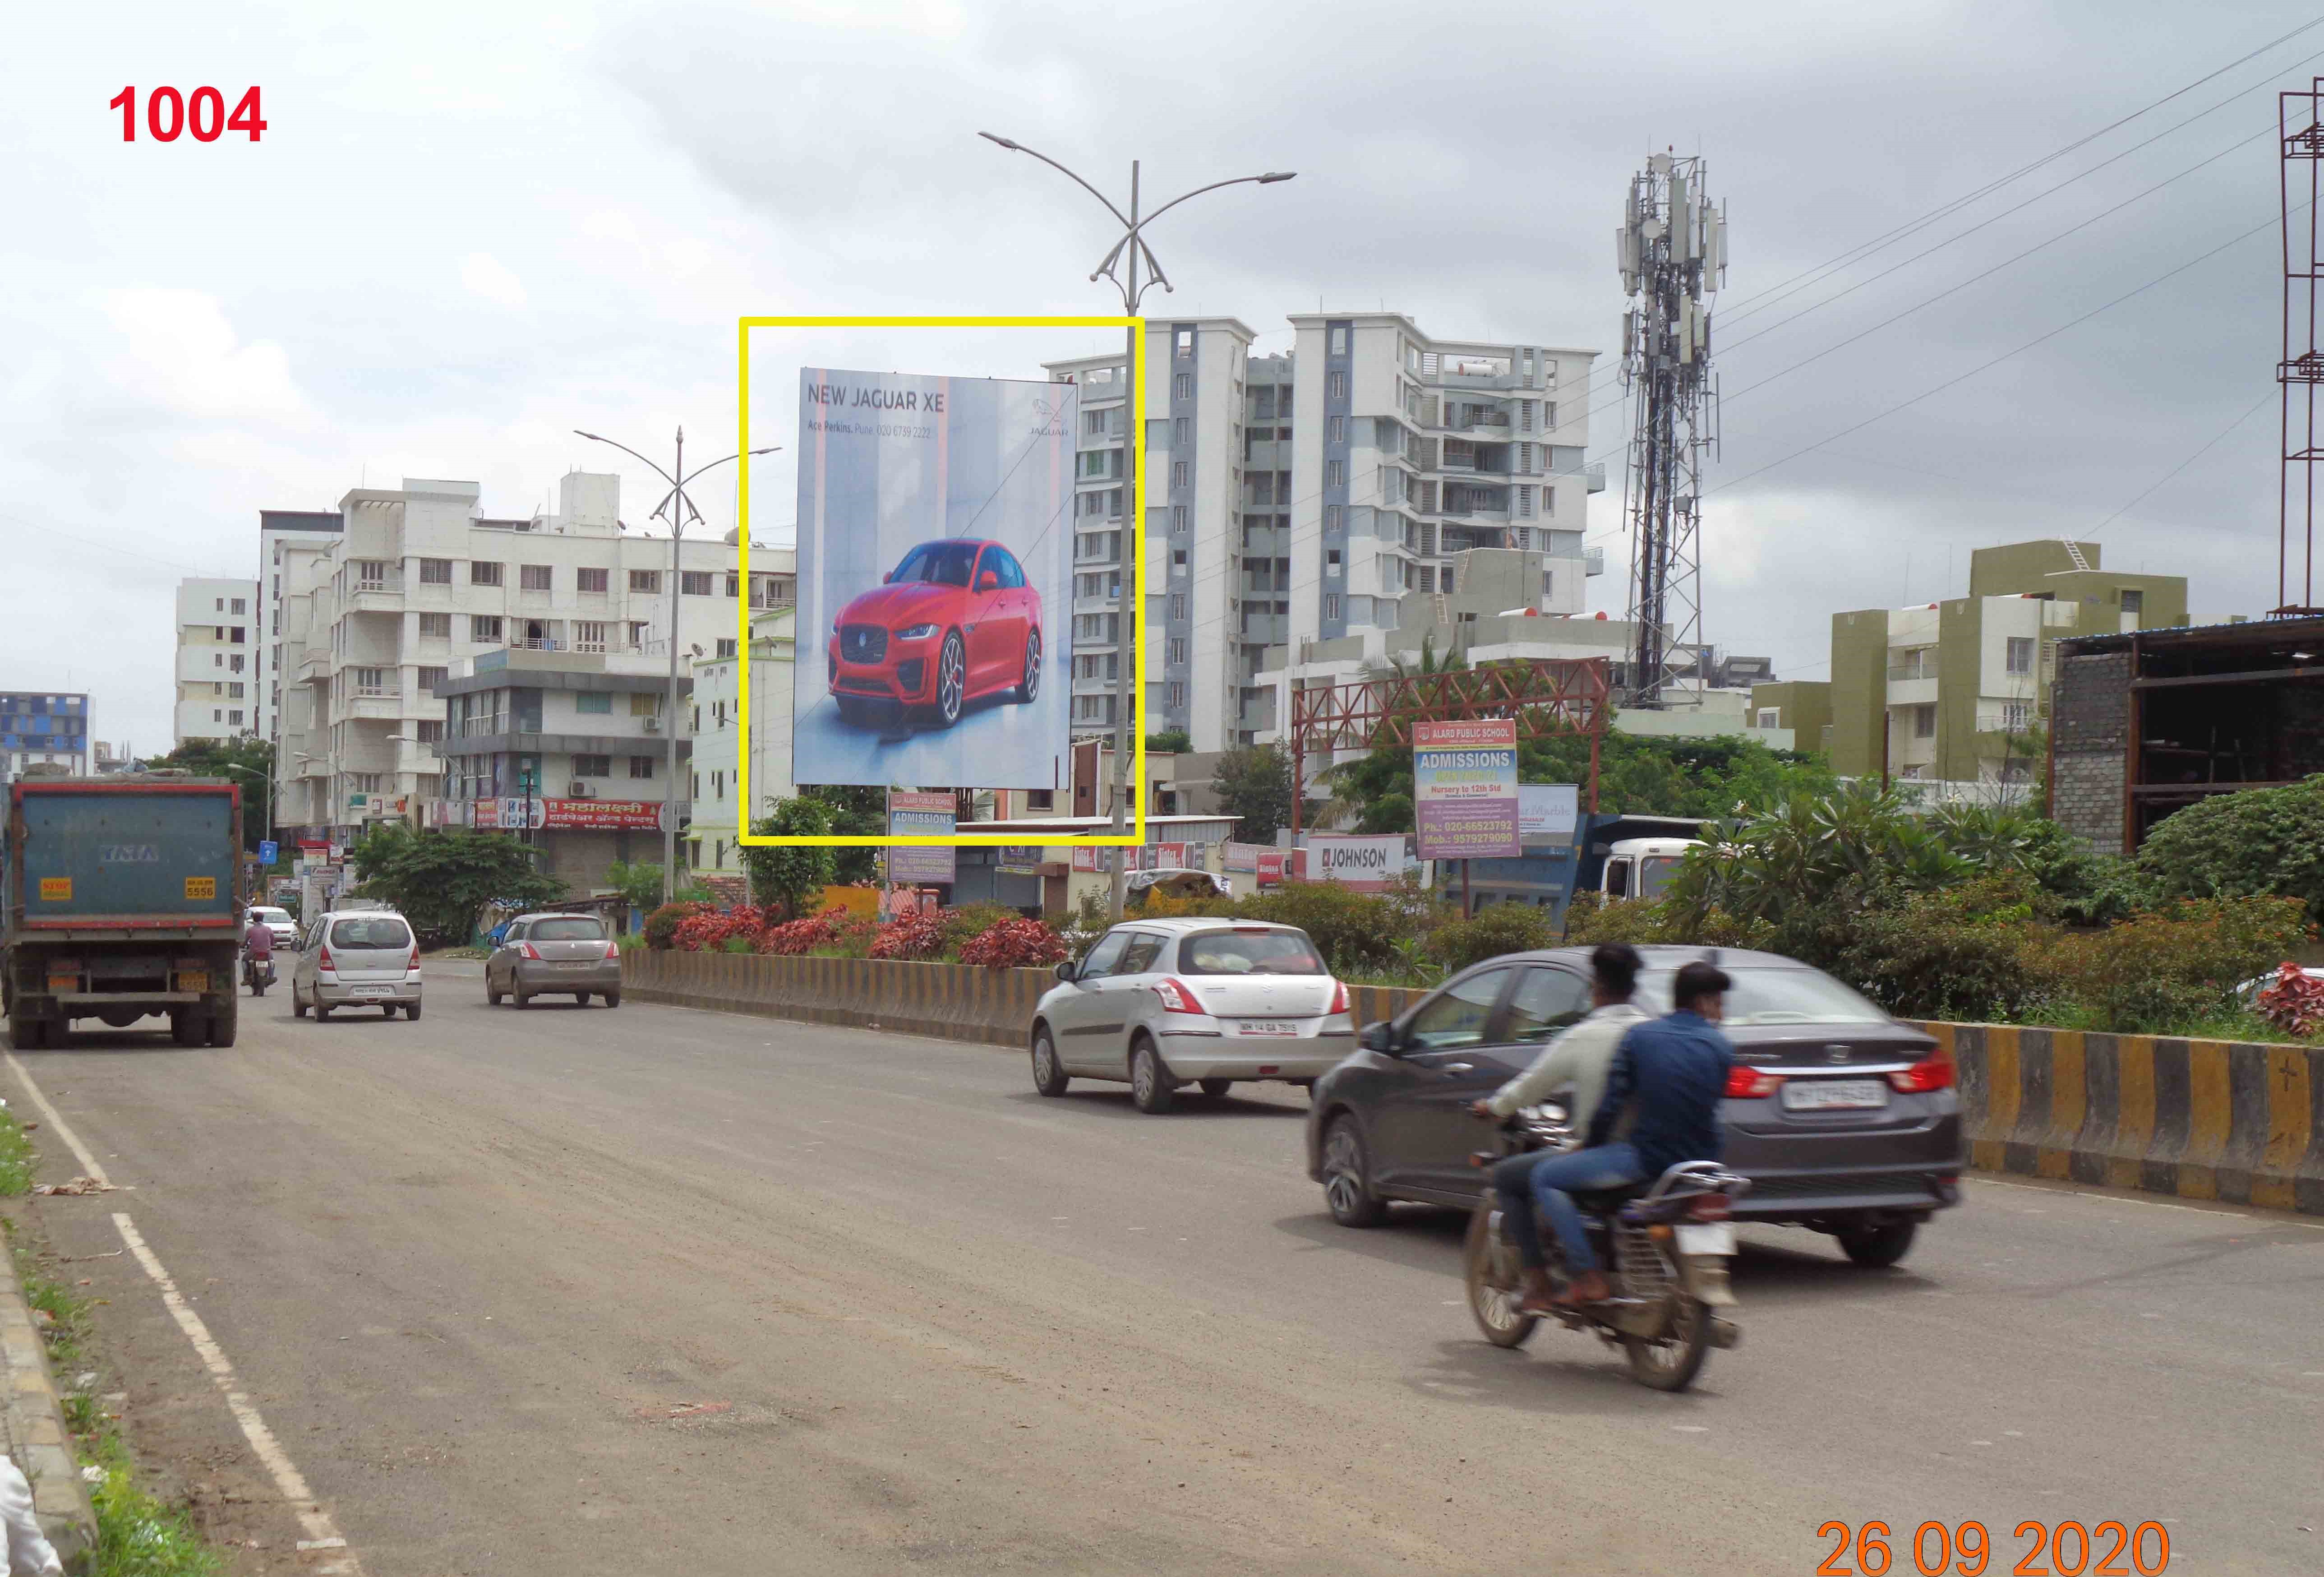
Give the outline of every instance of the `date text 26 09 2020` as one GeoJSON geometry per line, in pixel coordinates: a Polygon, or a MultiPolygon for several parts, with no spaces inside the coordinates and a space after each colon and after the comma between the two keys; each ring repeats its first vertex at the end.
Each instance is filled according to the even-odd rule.
{"type": "Polygon", "coordinates": [[[2158,1521],[2144,1521],[2134,1528],[2116,1519],[2089,1525],[2070,1519],[2050,1524],[2028,1519],[2016,1525],[2012,1536],[2025,1543],[2015,1564],[2005,1567],[1993,1564],[1997,1553],[1987,1525],[1974,1520],[1950,1526],[1932,1520],[1919,1524],[1908,1539],[1884,1522],[1869,1521],[1856,1526],[1835,1519],[1819,1526],[1816,1537],[1837,1541],[1814,1570],[1814,1577],[1886,1577],[1890,1572],[1932,1577],[2158,1577],[2167,1570],[2171,1553],[2169,1531],[2158,1521]]]}

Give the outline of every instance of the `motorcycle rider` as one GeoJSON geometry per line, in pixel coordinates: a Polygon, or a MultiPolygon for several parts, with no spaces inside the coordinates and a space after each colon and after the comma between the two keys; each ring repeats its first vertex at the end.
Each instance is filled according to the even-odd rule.
{"type": "Polygon", "coordinates": [[[1590,1123],[1585,1148],[1543,1161],[1530,1174],[1536,1206],[1557,1234],[1570,1283],[1563,1296],[1550,1300],[1553,1307],[1602,1302],[1611,1294],[1569,1190],[1599,1191],[1655,1177],[1677,1162],[1718,1159],[1724,1144],[1719,1111],[1734,1049],[1718,1026],[1730,978],[1714,965],[1698,961],[1684,964],[1675,975],[1672,1014],[1635,1025],[1625,1032],[1609,1067],[1604,1091],[1590,1123]],[[1625,1115],[1629,1120],[1627,1138],[1609,1142],[1625,1115]]]}
{"type": "Polygon", "coordinates": [[[258,965],[263,962],[271,969],[271,956],[274,945],[272,930],[253,911],[244,938],[244,947],[245,961],[245,982],[254,979],[258,965]]]}
{"type": "MultiPolygon", "coordinates": [[[[1596,1111],[1610,1063],[1627,1030],[1650,1017],[1631,1001],[1642,960],[1634,945],[1617,942],[1599,945],[1591,954],[1592,1011],[1554,1038],[1526,1070],[1471,1107],[1477,1116],[1504,1119],[1561,1091],[1568,1091],[1569,1114],[1579,1122],[1596,1111]]],[[[1524,1267],[1521,1312],[1537,1315],[1548,1312],[1554,1291],[1549,1280],[1531,1185],[1532,1174],[1556,1153],[1539,1149],[1503,1158],[1493,1168],[1489,1177],[1524,1267]]]]}

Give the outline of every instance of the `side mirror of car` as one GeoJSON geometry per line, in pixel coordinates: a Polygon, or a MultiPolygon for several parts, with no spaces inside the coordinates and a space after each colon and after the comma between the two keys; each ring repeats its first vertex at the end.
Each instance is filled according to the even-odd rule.
{"type": "Polygon", "coordinates": [[[1383,1020],[1366,1025],[1359,1036],[1359,1043],[1364,1049],[1391,1056],[1397,1055],[1397,1047],[1396,1032],[1393,1022],[1383,1020]]]}
{"type": "Polygon", "coordinates": [[[999,578],[996,571],[987,569],[978,576],[977,588],[982,593],[999,589],[999,578]]]}
{"type": "Polygon", "coordinates": [[[1066,960],[1056,964],[1055,968],[1056,976],[1061,982],[1073,983],[1077,977],[1077,964],[1072,960],[1066,960]]]}
{"type": "Polygon", "coordinates": [[[883,574],[881,577],[881,584],[888,584],[892,582],[894,577],[893,572],[891,571],[883,574]]]}

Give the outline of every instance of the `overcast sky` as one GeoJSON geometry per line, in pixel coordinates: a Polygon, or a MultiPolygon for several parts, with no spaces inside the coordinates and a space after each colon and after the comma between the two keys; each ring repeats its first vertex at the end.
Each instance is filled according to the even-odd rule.
{"type": "MultiPolygon", "coordinates": [[[[1716,321],[1728,410],[1704,525],[1706,635],[1729,650],[1772,654],[1785,677],[1822,678],[1831,612],[1960,594],[1973,546],[2097,530],[2110,566],[2189,575],[2198,620],[2264,611],[2275,593],[2273,385],[2278,327],[2274,90],[2324,69],[2319,25],[1850,267],[1772,302],[1804,272],[2083,138],[2309,22],[2312,5],[1721,5],[1280,3],[607,5],[423,2],[353,12],[313,4],[17,7],[0,70],[0,687],[92,690],[96,732],[150,752],[169,745],[172,586],[183,574],[254,574],[259,509],[332,509],[346,489],[420,475],[477,479],[496,515],[553,503],[558,475],[621,458],[568,435],[586,427],[659,453],[679,421],[704,458],[732,446],[736,316],[750,313],[1115,311],[1087,273],[1111,238],[1094,203],[1052,171],[974,137],[988,127],[1043,148],[1113,188],[1137,156],[1155,193],[1272,167],[1299,179],[1190,202],[1152,236],[1179,288],[1148,311],[1236,314],[1281,350],[1288,311],[1391,307],[1435,335],[1604,347],[1611,374],[1622,303],[1610,253],[1628,176],[1650,150],[1701,151],[1730,215],[1732,266],[1716,321]],[[264,139],[124,143],[111,98],[124,85],[263,88],[264,139]],[[2225,244],[2215,255],[2073,327],[2074,319],[2225,244]]],[[[1590,517],[1610,563],[1591,604],[1621,613],[1620,411],[1603,379],[1591,447],[1614,476],[1590,517]]],[[[1071,335],[955,343],[942,370],[1024,374],[1084,345],[1071,335]]],[[[925,344],[864,333],[802,343],[790,360],[933,369],[925,344]]],[[[752,473],[760,536],[788,521],[791,470],[779,455],[752,473]]],[[[646,473],[625,461],[625,515],[651,509],[646,473]]],[[[699,500],[718,530],[732,523],[730,487],[699,500]]]]}

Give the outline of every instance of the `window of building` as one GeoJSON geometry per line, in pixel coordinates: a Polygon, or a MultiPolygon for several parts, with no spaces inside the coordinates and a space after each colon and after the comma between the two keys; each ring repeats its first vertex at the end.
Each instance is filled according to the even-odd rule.
{"type": "Polygon", "coordinates": [[[631,622],[628,625],[628,643],[632,649],[643,650],[648,636],[649,625],[642,622],[631,622]]]}
{"type": "Polygon", "coordinates": [[[604,567],[581,567],[576,570],[576,591],[585,594],[605,594],[608,589],[608,570],[604,567]]]}
{"type": "Polygon", "coordinates": [[[421,666],[417,670],[419,688],[423,695],[432,694],[436,687],[445,682],[447,677],[447,669],[441,666],[421,666]]]}
{"type": "Polygon", "coordinates": [[[236,654],[232,657],[229,666],[230,671],[238,673],[244,672],[246,658],[242,654],[236,654]]]}
{"type": "Polygon", "coordinates": [[[470,565],[470,585],[475,586],[502,586],[504,583],[504,566],[499,562],[472,561],[470,565]]]}
{"type": "Polygon", "coordinates": [[[1779,727],[1779,710],[1773,708],[1761,708],[1757,713],[1757,726],[1761,729],[1774,729],[1779,727]]]}
{"type": "Polygon", "coordinates": [[[1327,463],[1326,475],[1326,486],[1345,486],[1347,480],[1347,466],[1344,460],[1334,459],[1327,463]]]}
{"type": "Polygon", "coordinates": [[[1168,640],[1166,661],[1171,665],[1183,665],[1186,662],[1187,644],[1185,639],[1175,637],[1168,640]]]}
{"type": "Polygon", "coordinates": [[[633,568],[628,571],[628,588],[631,593],[658,594],[659,588],[659,572],[656,570],[633,568]]]}
{"type": "Polygon", "coordinates": [[[1347,378],[1344,373],[1333,372],[1327,376],[1327,398],[1335,401],[1345,400],[1347,393],[1347,378]]]}
{"type": "MultiPolygon", "coordinates": [[[[2143,612],[2143,590],[2135,588],[2123,588],[2120,593],[2120,608],[2124,613],[2138,613],[2143,612]]],[[[240,612],[240,605],[238,601],[235,611],[240,612]]]]}
{"type": "Polygon", "coordinates": [[[1055,803],[1055,790],[1028,790],[1026,796],[1026,808],[1029,810],[1053,810],[1055,803]]]}
{"type": "Polygon", "coordinates": [[[1090,410],[1084,413],[1084,435],[1092,437],[1103,436],[1107,430],[1107,422],[1110,412],[1103,410],[1090,410]]]}
{"type": "Polygon", "coordinates": [[[611,715],[613,711],[613,694],[609,692],[576,691],[575,697],[576,713],[588,715],[611,715]]]}
{"type": "Polygon", "coordinates": [[[214,598],[214,612],[225,612],[225,598],[214,598]]]}
{"type": "Polygon", "coordinates": [[[1187,485],[1189,474],[1189,465],[1184,461],[1174,461],[1171,466],[1170,474],[1170,485],[1175,489],[1182,489],[1187,485]]]}
{"type": "Polygon", "coordinates": [[[424,558],[419,560],[419,580],[423,585],[449,585],[452,581],[452,560],[424,558]]]}
{"type": "Polygon", "coordinates": [[[2034,655],[2035,641],[2030,637],[2010,637],[2006,639],[2006,672],[2012,676],[2024,676],[2032,674],[2034,655]]]}
{"type": "Polygon", "coordinates": [[[1188,529],[1188,511],[1185,505],[1173,505],[1170,512],[1171,530],[1174,534],[1185,534],[1188,529]]]}
{"type": "MultiPolygon", "coordinates": [[[[231,599],[230,613],[235,615],[244,615],[246,612],[246,601],[243,598],[237,597],[231,599]]],[[[2126,597],[2135,594],[2125,593],[2126,597]]]]}
{"type": "Polygon", "coordinates": [[[351,772],[346,775],[350,792],[374,794],[382,791],[383,774],[376,772],[351,772]]]}
{"type": "Polygon", "coordinates": [[[503,619],[495,615],[469,615],[469,640],[477,642],[499,642],[503,638],[503,619]]]}
{"type": "Polygon", "coordinates": [[[1532,518],[1534,512],[1534,489],[1528,485],[1522,485],[1515,489],[1517,496],[1518,514],[1523,518],[1532,518]]]}
{"type": "Polygon", "coordinates": [[[244,644],[246,640],[246,627],[238,625],[230,627],[231,644],[244,644]]]}
{"type": "Polygon", "coordinates": [[[1543,573],[1542,595],[1545,601],[1554,595],[1554,571],[1545,569],[1543,573]]]}
{"type": "Polygon", "coordinates": [[[422,639],[449,640],[451,633],[451,613],[443,612],[430,613],[422,612],[418,617],[418,634],[422,639]]]}
{"type": "Polygon", "coordinates": [[[1184,549],[1172,549],[1171,565],[1174,571],[1184,571],[1188,566],[1188,550],[1184,549]]]}
{"type": "Polygon", "coordinates": [[[1188,599],[1185,594],[1172,594],[1167,600],[1167,617],[1172,620],[1183,620],[1187,617],[1187,610],[1188,599]]]}
{"type": "Polygon", "coordinates": [[[547,592],[553,590],[553,566],[527,564],[520,567],[521,590],[547,592]]]}
{"type": "Polygon", "coordinates": [[[661,696],[658,692],[641,691],[631,693],[629,713],[632,717],[649,717],[659,716],[661,696]]]}
{"type": "Polygon", "coordinates": [[[1327,621],[1335,621],[1341,617],[1341,600],[1339,595],[1332,594],[1324,596],[1323,617],[1327,621]]]}
{"type": "Polygon", "coordinates": [[[572,758],[572,770],[576,777],[584,779],[595,778],[609,778],[613,775],[610,754],[586,753],[576,753],[572,758]]]}
{"type": "Polygon", "coordinates": [[[356,696],[379,696],[387,694],[385,670],[378,668],[357,668],[353,670],[356,696]]]}
{"type": "Polygon", "coordinates": [[[439,720],[421,720],[416,723],[414,737],[421,743],[440,743],[446,736],[446,722],[439,720]]]}
{"type": "Polygon", "coordinates": [[[2005,733],[2016,733],[2024,732],[2028,724],[2029,705],[2023,701],[2005,702],[2002,710],[2002,726],[2005,733]]]}
{"type": "Polygon", "coordinates": [[[1545,429],[1554,429],[1557,426],[1556,404],[1553,401],[1545,401],[1543,405],[1543,424],[1545,429]]]}
{"type": "Polygon", "coordinates": [[[717,639],[715,656],[721,659],[730,659],[735,657],[738,651],[738,638],[731,638],[717,639]]]}
{"type": "Polygon", "coordinates": [[[1343,416],[1335,416],[1329,419],[1329,440],[1333,442],[1345,442],[1347,436],[1347,419],[1343,416]]]}
{"type": "Polygon", "coordinates": [[[223,709],[213,708],[213,722],[224,722],[223,709]]]}
{"type": "Polygon", "coordinates": [[[707,596],[714,594],[713,573],[706,571],[681,571],[680,588],[682,595],[707,596]]]}
{"type": "Polygon", "coordinates": [[[1174,398],[1179,401],[1191,400],[1193,393],[1192,386],[1193,381],[1192,375],[1187,374],[1179,374],[1174,378],[1173,384],[1174,398]]]}
{"type": "Polygon", "coordinates": [[[1180,682],[1172,682],[1167,687],[1166,706],[1173,710],[1183,710],[1186,704],[1186,686],[1180,682]]]}
{"type": "Polygon", "coordinates": [[[1348,348],[1348,329],[1344,326],[1333,327],[1330,331],[1329,341],[1329,355],[1335,356],[1346,355],[1348,348]]]}
{"type": "Polygon", "coordinates": [[[629,775],[632,779],[645,780],[654,779],[657,773],[657,758],[651,755],[632,755],[629,759],[629,775]]]}
{"type": "Polygon", "coordinates": [[[1914,706],[1914,736],[1917,739],[1930,739],[1935,736],[1937,729],[1937,706],[1932,703],[1914,706]]]}
{"type": "Polygon", "coordinates": [[[1184,417],[1176,418],[1172,425],[1172,447],[1184,450],[1192,443],[1191,419],[1184,417]]]}

